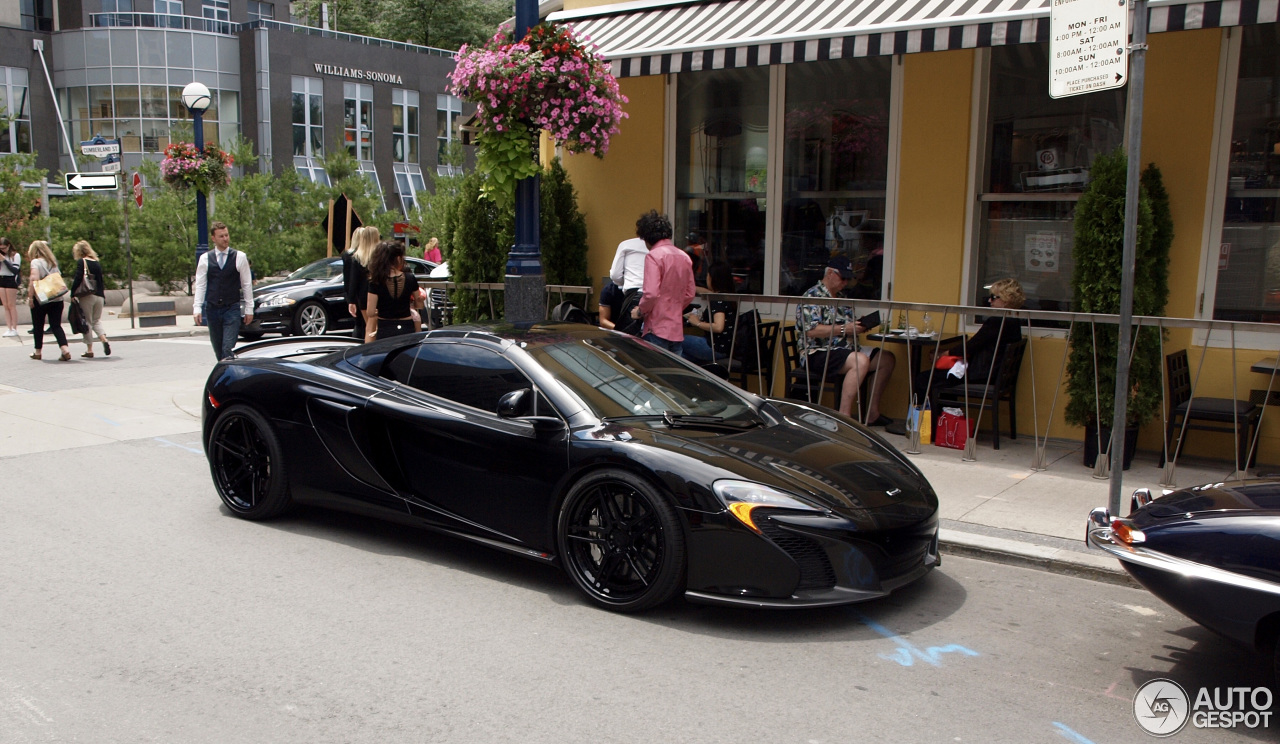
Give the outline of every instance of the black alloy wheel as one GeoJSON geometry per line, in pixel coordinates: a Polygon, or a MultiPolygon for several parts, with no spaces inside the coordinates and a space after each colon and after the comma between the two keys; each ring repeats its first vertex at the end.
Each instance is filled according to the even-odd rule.
{"type": "Polygon", "coordinates": [[[236,515],[247,519],[260,520],[276,516],[289,507],[291,499],[279,440],[270,424],[260,413],[245,405],[237,405],[229,408],[219,416],[211,431],[207,452],[214,484],[224,504],[236,515]]]}
{"type": "Polygon", "coordinates": [[[300,304],[294,314],[296,335],[313,336],[323,335],[327,332],[329,323],[327,313],[322,304],[313,300],[309,300],[300,304]]]}
{"type": "Polygon", "coordinates": [[[575,484],[562,506],[558,520],[557,541],[563,566],[578,587],[594,602],[610,610],[629,612],[646,610],[670,600],[682,589],[685,575],[685,539],[675,510],[654,487],[643,479],[624,471],[605,470],[590,474],[575,484]]]}

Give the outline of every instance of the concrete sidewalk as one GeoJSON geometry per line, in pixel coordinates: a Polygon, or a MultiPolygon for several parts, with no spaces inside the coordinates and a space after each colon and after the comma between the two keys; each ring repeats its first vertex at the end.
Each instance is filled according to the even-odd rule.
{"type": "MultiPolygon", "coordinates": [[[[1092,478],[1092,469],[1083,467],[1081,443],[1054,441],[1047,443],[1046,471],[1031,470],[1035,442],[1025,435],[1016,440],[1002,439],[1000,451],[992,450],[989,434],[982,432],[978,437],[975,462],[963,462],[963,451],[923,445],[919,454],[907,454],[920,467],[939,495],[943,528],[941,535],[943,551],[1119,583],[1131,582],[1117,562],[1085,547],[1083,540],[1086,519],[1090,509],[1108,504],[1109,481],[1092,478]]],[[[128,353],[115,345],[130,340],[207,336],[207,328],[195,326],[190,315],[178,315],[176,325],[151,328],[134,327],[129,318],[121,318],[119,306],[105,309],[103,322],[114,353],[128,353]]],[[[1139,452],[1124,480],[1123,504],[1135,488],[1147,487],[1159,494],[1162,470],[1156,467],[1155,453],[1139,452]]],[[[1182,459],[1175,475],[1180,487],[1222,480],[1229,476],[1230,464],[1182,459]]],[[[174,392],[174,405],[198,413],[201,379],[191,379],[188,390],[174,392]]],[[[30,325],[22,325],[19,337],[0,338],[0,352],[15,346],[31,347],[30,325]]],[[[909,443],[905,437],[888,435],[889,442],[905,451],[909,443]]],[[[79,336],[69,337],[74,358],[84,350],[79,336]]],[[[102,355],[101,345],[94,344],[96,353],[102,355]]],[[[54,342],[46,335],[46,347],[54,342]]]]}
{"type": "MultiPolygon", "coordinates": [[[[114,344],[116,340],[132,340],[162,338],[178,336],[207,335],[207,327],[195,326],[191,314],[178,314],[175,319],[175,325],[141,328],[141,319],[131,319],[120,315],[122,307],[118,306],[109,306],[104,308],[102,320],[107,337],[114,344]]],[[[19,337],[0,337],[0,348],[15,346],[32,346],[31,326],[28,312],[20,312],[19,337]]],[[[82,338],[69,332],[64,309],[63,326],[74,356],[84,352],[82,338]]],[[[52,336],[46,331],[44,342],[46,348],[54,343],[52,336]]],[[[95,338],[95,353],[101,353],[101,348],[95,338]]],[[[0,331],[7,329],[7,324],[0,331]]]]}

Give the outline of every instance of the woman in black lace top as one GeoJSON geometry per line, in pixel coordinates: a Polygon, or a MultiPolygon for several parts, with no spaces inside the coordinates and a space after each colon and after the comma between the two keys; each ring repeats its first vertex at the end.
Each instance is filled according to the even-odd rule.
{"type": "Polygon", "coordinates": [[[417,279],[411,272],[405,271],[405,253],[403,245],[397,241],[385,240],[377,244],[369,265],[369,283],[367,299],[365,342],[370,342],[377,338],[386,338],[415,332],[415,326],[411,313],[411,308],[420,306],[421,301],[417,279]]]}

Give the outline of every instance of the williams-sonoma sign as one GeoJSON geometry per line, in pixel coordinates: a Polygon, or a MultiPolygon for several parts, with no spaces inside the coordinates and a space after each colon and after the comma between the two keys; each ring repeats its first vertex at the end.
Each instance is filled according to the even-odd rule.
{"type": "Polygon", "coordinates": [[[314,68],[317,73],[375,82],[393,83],[402,85],[402,79],[398,74],[367,70],[356,69],[319,63],[315,63],[314,68]]]}

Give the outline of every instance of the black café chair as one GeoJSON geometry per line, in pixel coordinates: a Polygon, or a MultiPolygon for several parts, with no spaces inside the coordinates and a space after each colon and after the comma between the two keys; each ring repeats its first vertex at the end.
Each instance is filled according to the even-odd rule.
{"type": "Polygon", "coordinates": [[[1006,403],[1009,415],[1009,439],[1016,439],[1016,416],[1017,384],[1027,340],[1023,339],[1005,346],[989,386],[985,379],[981,381],[973,380],[964,384],[932,389],[931,394],[935,410],[942,404],[965,405],[967,393],[969,407],[992,411],[993,438],[993,449],[1000,450],[1000,410],[1002,401],[1006,403]]]}
{"type": "MultiPolygon", "coordinates": [[[[798,331],[795,325],[789,325],[782,329],[782,346],[788,373],[788,380],[784,398],[815,403],[820,403],[823,391],[822,371],[818,369],[817,374],[813,374],[805,367],[800,365],[799,352],[797,344],[798,331]]],[[[825,383],[835,394],[834,407],[839,408],[844,374],[827,374],[825,383]]]]}
{"type": "Polygon", "coordinates": [[[781,322],[777,321],[761,321],[758,311],[753,310],[739,315],[736,321],[735,331],[740,328],[745,332],[740,334],[733,350],[734,358],[731,363],[728,376],[729,381],[745,390],[750,390],[747,379],[749,375],[756,375],[763,378],[765,395],[773,395],[774,360],[781,322]],[[754,343],[741,343],[744,338],[748,340],[754,339],[754,343]]]}
{"type": "MultiPolygon", "coordinates": [[[[1182,422],[1186,419],[1186,428],[1232,434],[1237,437],[1236,466],[1250,459],[1246,467],[1253,467],[1256,455],[1248,459],[1248,451],[1261,415],[1260,407],[1246,400],[1204,397],[1193,397],[1187,350],[1181,350],[1167,355],[1166,360],[1170,409],[1165,436],[1166,448],[1173,451],[1176,460],[1186,434],[1182,432],[1182,422]],[[1246,436],[1240,436],[1236,428],[1236,420],[1244,427],[1246,436]]],[[[1165,460],[1165,449],[1161,450],[1159,465],[1163,467],[1165,460]]]]}

